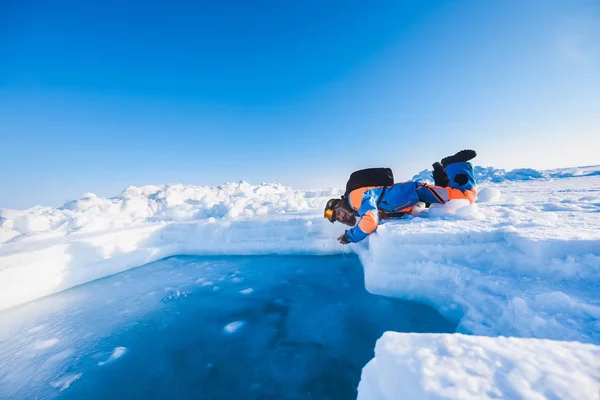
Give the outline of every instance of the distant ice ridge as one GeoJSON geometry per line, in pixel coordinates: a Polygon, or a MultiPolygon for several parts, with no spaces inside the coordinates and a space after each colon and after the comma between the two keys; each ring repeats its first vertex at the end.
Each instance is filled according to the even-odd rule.
{"type": "MultiPolygon", "coordinates": [[[[516,169],[508,171],[504,169],[500,169],[492,167],[487,167],[475,166],[474,171],[476,179],[479,183],[488,182],[499,183],[509,181],[525,181],[537,179],[555,179],[575,177],[596,176],[600,176],[600,165],[595,166],[591,166],[543,170],[539,170],[527,168],[516,169]]],[[[432,182],[431,174],[431,170],[423,170],[413,177],[413,180],[419,180],[432,182]]]]}
{"type": "Polygon", "coordinates": [[[570,342],[499,337],[493,338],[460,335],[434,334],[412,334],[387,332],[378,340],[375,350],[375,357],[364,368],[358,390],[358,400],[433,399],[471,399],[475,400],[492,399],[598,399],[600,395],[600,346],[570,342]]]}

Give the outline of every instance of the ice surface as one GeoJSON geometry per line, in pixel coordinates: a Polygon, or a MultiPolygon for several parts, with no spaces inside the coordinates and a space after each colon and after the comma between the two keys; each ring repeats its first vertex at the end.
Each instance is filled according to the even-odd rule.
{"type": "Polygon", "coordinates": [[[224,327],[224,331],[229,334],[235,333],[237,331],[241,328],[242,328],[245,323],[245,321],[235,321],[228,324],[224,327]]]}
{"type": "Polygon", "coordinates": [[[358,391],[358,400],[435,399],[570,399],[575,400],[600,398],[600,347],[595,345],[547,340],[497,337],[493,338],[461,335],[417,334],[388,332],[377,342],[374,359],[370,361],[364,369],[358,391]]]}
{"type": "Polygon", "coordinates": [[[52,338],[37,342],[36,342],[33,347],[37,350],[49,348],[57,344],[60,341],[56,338],[52,338]]]}
{"type": "Polygon", "coordinates": [[[64,376],[55,381],[51,382],[50,385],[58,389],[61,391],[68,389],[71,385],[74,382],[81,378],[82,374],[83,373],[80,373],[76,374],[72,374],[64,376]]]}
{"type": "MultiPolygon", "coordinates": [[[[600,331],[600,191],[600,168],[594,166],[550,171],[477,169],[480,181],[480,198],[473,206],[454,202],[443,207],[415,208],[410,216],[381,224],[377,233],[361,244],[342,247],[334,240],[346,228],[325,221],[321,214],[326,199],[342,191],[302,192],[276,185],[249,185],[245,182],[210,188],[176,185],[129,188],[116,198],[106,199],[89,194],[58,209],[35,207],[26,211],[0,209],[0,311],[20,304],[175,254],[337,254],[354,251],[359,255],[365,271],[365,285],[372,293],[427,303],[457,324],[460,332],[479,335],[568,340],[600,344],[600,331]]],[[[45,320],[22,329],[28,336],[37,338],[21,348],[20,358],[47,356],[54,364],[76,351],[66,338],[56,334],[51,321],[45,320]]],[[[165,303],[189,298],[196,289],[215,296],[234,285],[236,300],[250,300],[259,296],[240,296],[240,291],[254,284],[234,271],[230,276],[197,276],[193,292],[174,287],[152,289],[163,294],[165,303]]],[[[81,371],[62,371],[46,381],[69,383],[81,371]]],[[[106,361],[118,342],[94,363],[106,361]]],[[[220,321],[220,336],[224,326],[240,317],[220,321]]],[[[106,307],[114,307],[118,299],[107,299],[106,307]]],[[[126,284],[114,281],[115,290],[126,284]]]]}
{"type": "MultiPolygon", "coordinates": [[[[116,198],[106,199],[90,195],[57,209],[39,207],[23,211],[1,210],[0,234],[6,241],[0,245],[0,310],[171,255],[185,254],[332,254],[350,250],[338,245],[335,240],[344,227],[326,223],[321,216],[322,207],[329,196],[339,193],[334,190],[319,192],[302,192],[276,185],[250,185],[243,182],[213,188],[178,185],[134,187],[129,188],[116,198]],[[258,204],[269,207],[269,213],[261,216],[255,214],[231,218],[215,210],[238,206],[250,210],[258,204]],[[14,228],[24,218],[48,218],[50,230],[18,232],[14,228]],[[170,218],[172,208],[191,208],[193,216],[186,220],[170,218]]],[[[598,177],[572,179],[536,180],[525,182],[505,182],[500,186],[490,183],[480,189],[485,203],[461,208],[415,209],[414,217],[445,220],[459,231],[465,231],[470,226],[457,220],[483,220],[473,226],[473,234],[479,236],[480,232],[516,230],[514,236],[566,241],[572,237],[599,239],[591,233],[598,227],[600,200],[597,194],[598,177]],[[555,212],[571,211],[572,215],[564,213],[559,220],[555,212]]],[[[584,170],[589,176],[594,170],[590,167],[584,170]]]]}
{"type": "Polygon", "coordinates": [[[260,256],[256,257],[175,257],[89,283],[4,312],[0,316],[0,399],[50,398],[73,399],[214,398],[355,398],[362,368],[373,355],[373,344],[387,330],[422,332],[452,332],[455,326],[428,306],[371,295],[364,289],[362,270],[357,256],[260,256]],[[239,285],[229,279],[233,275],[243,277],[255,290],[251,296],[241,296],[239,285]],[[221,290],[215,292],[199,283],[200,279],[220,282],[221,290]],[[58,338],[50,347],[36,348],[35,344],[58,338]]]}
{"type": "Polygon", "coordinates": [[[102,366],[106,364],[116,360],[125,354],[127,349],[122,346],[120,346],[115,348],[113,352],[110,356],[106,361],[102,361],[98,363],[98,366],[102,366]]]}
{"type": "Polygon", "coordinates": [[[371,237],[368,246],[356,246],[365,270],[365,283],[368,290],[377,294],[421,301],[431,304],[449,319],[459,322],[458,331],[465,333],[494,336],[504,335],[600,343],[600,299],[597,294],[600,287],[600,201],[600,177],[562,179],[553,181],[510,182],[492,186],[503,193],[499,200],[478,204],[478,212],[484,215],[483,219],[450,219],[442,214],[437,218],[410,218],[383,225],[376,236],[371,237]],[[568,211],[557,211],[557,204],[570,206],[568,211]],[[507,201],[510,196],[519,197],[521,202],[507,201]],[[576,205],[579,211],[571,211],[576,205]]]}

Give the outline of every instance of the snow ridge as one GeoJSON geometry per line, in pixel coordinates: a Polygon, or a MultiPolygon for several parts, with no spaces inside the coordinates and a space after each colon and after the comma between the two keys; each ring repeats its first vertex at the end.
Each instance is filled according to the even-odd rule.
{"type": "MultiPolygon", "coordinates": [[[[527,168],[514,169],[509,171],[492,167],[487,167],[475,166],[474,169],[476,180],[481,183],[486,182],[500,183],[510,181],[526,181],[538,179],[556,179],[576,177],[600,176],[600,165],[595,166],[590,166],[567,168],[544,170],[539,170],[527,168]]],[[[432,170],[423,170],[413,177],[413,180],[420,180],[432,182],[431,174],[432,170]]]]}
{"type": "Polygon", "coordinates": [[[113,230],[146,223],[157,222],[248,219],[306,211],[312,211],[322,207],[328,198],[341,195],[341,189],[331,189],[320,191],[304,191],[294,190],[276,183],[253,185],[243,181],[237,183],[228,183],[216,187],[184,185],[180,184],[153,186],[129,187],[117,196],[112,198],[101,198],[92,193],[85,193],[79,200],[68,201],[60,208],[36,206],[23,211],[4,209],[0,209],[0,243],[5,243],[16,238],[23,239],[48,232],[53,236],[68,234],[75,232],[95,232],[113,230]]]}

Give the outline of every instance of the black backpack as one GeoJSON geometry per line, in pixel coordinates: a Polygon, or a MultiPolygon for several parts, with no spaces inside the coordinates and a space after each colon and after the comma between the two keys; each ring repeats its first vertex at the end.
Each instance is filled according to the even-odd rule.
{"type": "Polygon", "coordinates": [[[389,168],[367,168],[369,169],[364,169],[353,172],[347,182],[345,193],[343,197],[347,199],[349,195],[352,191],[362,187],[375,186],[383,186],[385,191],[388,186],[392,186],[394,183],[393,171],[389,168]]]}
{"type": "MultiPolygon", "coordinates": [[[[342,197],[342,201],[345,201],[348,205],[348,196],[352,191],[362,187],[377,186],[383,186],[383,190],[377,203],[378,207],[388,187],[394,185],[394,179],[392,170],[389,168],[369,168],[361,170],[352,173],[346,185],[346,189],[345,193],[342,197]]],[[[403,216],[405,213],[401,212],[393,213],[384,213],[379,209],[379,218],[383,219],[403,216]]]]}

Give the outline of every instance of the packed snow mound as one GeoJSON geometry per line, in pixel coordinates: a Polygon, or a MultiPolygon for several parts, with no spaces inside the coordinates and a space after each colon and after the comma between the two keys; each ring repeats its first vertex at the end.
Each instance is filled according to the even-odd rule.
{"type": "Polygon", "coordinates": [[[331,189],[320,191],[299,191],[277,184],[267,184],[253,185],[243,182],[225,184],[217,187],[193,186],[179,184],[154,186],[129,187],[116,197],[110,198],[99,197],[91,193],[86,193],[80,199],[66,202],[63,207],[55,208],[37,206],[23,211],[0,209],[0,244],[22,236],[29,236],[50,232],[53,236],[76,232],[95,232],[122,228],[150,222],[191,221],[221,219],[230,220],[277,215],[322,209],[328,198],[341,195],[341,190],[331,189]]]}
{"type": "Polygon", "coordinates": [[[452,334],[412,334],[387,332],[378,340],[375,350],[375,356],[364,368],[358,390],[358,400],[439,399],[595,399],[600,398],[600,346],[571,342],[497,337],[493,338],[452,334]]]}
{"type": "MultiPolygon", "coordinates": [[[[492,167],[487,167],[475,166],[474,171],[477,182],[481,183],[488,182],[499,183],[509,181],[525,181],[539,179],[555,179],[577,177],[596,176],[600,176],[600,165],[593,166],[566,168],[547,170],[538,170],[527,168],[516,169],[508,171],[504,169],[500,169],[492,167]]],[[[431,170],[423,170],[413,177],[413,180],[419,180],[433,183],[431,170]]]]}

